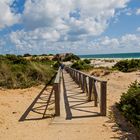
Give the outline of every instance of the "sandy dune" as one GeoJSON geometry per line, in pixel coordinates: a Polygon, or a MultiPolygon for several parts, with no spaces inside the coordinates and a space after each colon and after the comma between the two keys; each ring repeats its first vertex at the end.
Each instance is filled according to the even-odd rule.
{"type": "Polygon", "coordinates": [[[40,121],[38,120],[34,121],[27,121],[19,122],[19,120],[22,115],[32,102],[36,96],[37,96],[44,86],[40,86],[36,87],[33,87],[28,89],[8,90],[1,90],[0,93],[0,140],[20,140],[37,139],[41,138],[41,135],[44,135],[45,138],[45,134],[48,127],[48,125],[51,120],[52,119],[43,119],[40,121]]]}
{"type": "MultiPolygon", "coordinates": [[[[39,139],[46,140],[44,139],[51,140],[64,140],[62,139],[69,140],[82,140],[86,139],[88,140],[97,139],[101,140],[106,139],[104,140],[113,139],[120,139],[122,138],[127,139],[128,133],[119,129],[116,124],[109,119],[110,114],[109,112],[111,107],[114,103],[119,101],[121,93],[126,91],[130,83],[136,80],[140,80],[140,72],[125,73],[119,72],[114,72],[101,78],[108,81],[107,99],[108,113],[108,117],[99,117],[89,118],[88,120],[80,119],[76,122],[75,120],[73,123],[67,123],[63,120],[61,123],[57,123],[51,118],[46,119],[34,120],[19,122],[19,119],[35,98],[43,88],[43,86],[33,87],[28,89],[8,90],[1,89],[0,92],[0,140],[41,140],[39,139]]],[[[135,136],[131,135],[131,140],[132,138],[135,140],[135,136]]]]}

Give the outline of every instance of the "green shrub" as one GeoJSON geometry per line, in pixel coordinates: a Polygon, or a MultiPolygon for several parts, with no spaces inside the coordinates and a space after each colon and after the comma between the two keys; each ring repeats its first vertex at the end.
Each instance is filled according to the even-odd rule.
{"type": "Polygon", "coordinates": [[[53,68],[55,69],[58,69],[60,67],[60,63],[61,62],[57,61],[53,64],[53,68]]]}
{"type": "Polygon", "coordinates": [[[88,64],[84,62],[86,61],[79,60],[81,61],[77,61],[73,63],[71,67],[78,70],[88,70],[94,67],[88,64]]]}
{"type": "Polygon", "coordinates": [[[135,82],[131,84],[127,92],[122,94],[120,101],[117,105],[117,106],[122,113],[126,118],[129,121],[137,128],[140,130],[140,82],[139,84],[136,80],[135,82]]]}
{"type": "Polygon", "coordinates": [[[17,64],[26,64],[30,61],[28,61],[21,56],[11,55],[12,54],[7,54],[4,58],[3,56],[3,60],[4,60],[10,63],[17,64]]]}
{"type": "Polygon", "coordinates": [[[80,59],[77,55],[71,54],[67,54],[63,61],[65,62],[68,61],[80,60],[80,59]]]}
{"type": "Polygon", "coordinates": [[[30,60],[30,61],[37,62],[46,62],[50,61],[48,57],[44,57],[40,58],[41,57],[35,57],[33,56],[30,60]]]}
{"type": "Polygon", "coordinates": [[[83,61],[87,64],[90,64],[92,62],[88,59],[84,59],[83,61]]]}
{"type": "Polygon", "coordinates": [[[33,56],[31,54],[27,53],[22,56],[27,57],[33,56]]]}
{"type": "Polygon", "coordinates": [[[116,63],[113,67],[113,69],[114,69],[124,72],[129,72],[134,71],[140,68],[140,59],[132,59],[130,60],[122,60],[116,63]]]}

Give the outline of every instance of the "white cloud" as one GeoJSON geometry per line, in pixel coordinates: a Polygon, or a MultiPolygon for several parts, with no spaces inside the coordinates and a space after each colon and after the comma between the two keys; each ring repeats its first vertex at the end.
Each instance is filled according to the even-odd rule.
{"type": "Polygon", "coordinates": [[[118,38],[111,38],[107,36],[103,37],[93,40],[92,39],[89,43],[88,41],[88,45],[86,45],[88,49],[83,50],[84,54],[89,53],[87,54],[104,53],[118,53],[122,52],[126,53],[127,52],[136,52],[140,51],[140,35],[132,34],[127,34],[118,38]]]}
{"type": "Polygon", "coordinates": [[[10,35],[10,39],[13,44],[15,45],[17,50],[21,53],[54,53],[72,52],[81,54],[88,53],[92,54],[93,53],[102,53],[129,52],[140,51],[140,36],[135,34],[127,34],[118,38],[111,38],[107,36],[98,38],[96,39],[89,39],[77,40],[73,42],[66,40],[67,41],[62,41],[60,40],[60,36],[56,31],[52,31],[52,34],[46,34],[46,31],[41,29],[36,29],[35,31],[25,32],[24,30],[16,32],[14,32],[10,35]],[[53,36],[54,40],[53,41],[51,36],[53,36]]]}
{"type": "Polygon", "coordinates": [[[136,15],[140,15],[140,8],[136,10],[136,15]]]}
{"type": "Polygon", "coordinates": [[[24,9],[22,20],[26,27],[27,28],[33,30],[36,28],[45,27],[52,28],[59,31],[64,30],[66,34],[68,31],[72,34],[76,33],[80,35],[80,34],[93,35],[93,36],[100,35],[108,26],[109,22],[108,22],[115,14],[115,10],[119,8],[123,8],[125,7],[128,0],[111,0],[113,1],[107,0],[103,0],[105,1],[99,0],[77,0],[79,1],[73,0],[44,0],[37,0],[31,1],[33,0],[27,0],[25,4],[25,11],[24,9]]]}
{"type": "Polygon", "coordinates": [[[135,43],[139,42],[138,38],[139,40],[138,36],[137,36],[134,34],[127,34],[123,36],[122,35],[121,42],[121,43],[126,44],[130,44],[128,43],[132,44],[133,42],[137,42],[135,43]]]}
{"type": "Polygon", "coordinates": [[[125,51],[126,49],[126,52],[140,52],[140,35],[132,34],[127,34],[123,36],[122,36],[120,40],[120,46],[117,47],[122,49],[122,47],[125,51]]]}
{"type": "Polygon", "coordinates": [[[4,28],[6,26],[10,26],[14,24],[19,22],[20,15],[18,14],[13,13],[10,8],[10,4],[12,4],[13,0],[1,0],[0,3],[0,28],[4,28]]]}
{"type": "Polygon", "coordinates": [[[140,27],[138,27],[136,31],[139,32],[140,32],[140,27]]]}
{"type": "MultiPolygon", "coordinates": [[[[42,0],[26,0],[24,7],[25,8],[22,15],[20,15],[20,20],[26,28],[20,31],[13,32],[9,35],[9,39],[13,45],[15,45],[17,50],[21,53],[48,53],[48,51],[57,52],[79,52],[79,50],[86,50],[87,52],[91,50],[102,50],[106,51],[106,48],[112,48],[110,47],[117,48],[121,43],[119,42],[126,39],[111,38],[107,37],[97,39],[99,40],[94,40],[95,37],[101,35],[105,30],[108,26],[110,21],[115,15],[116,9],[125,9],[126,5],[129,0],[103,0],[105,1],[99,0],[42,0]]],[[[2,25],[0,23],[0,27],[9,26],[19,21],[19,15],[16,15],[10,11],[9,5],[5,5],[9,8],[6,13],[10,12],[11,21],[10,19],[8,23],[8,17],[7,22],[2,25]]],[[[11,0],[3,0],[6,1],[13,1],[11,0]]],[[[1,18],[0,22],[1,23],[1,18]]]]}
{"type": "Polygon", "coordinates": [[[101,45],[110,46],[111,47],[115,47],[119,46],[119,42],[118,39],[114,38],[111,39],[107,36],[105,37],[101,40],[101,45]]]}

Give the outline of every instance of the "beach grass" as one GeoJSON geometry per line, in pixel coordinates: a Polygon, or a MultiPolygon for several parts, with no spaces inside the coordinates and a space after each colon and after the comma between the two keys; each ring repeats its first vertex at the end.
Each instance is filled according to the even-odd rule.
{"type": "Polygon", "coordinates": [[[54,74],[55,73],[55,69],[52,67],[52,63],[54,62],[46,61],[35,61],[27,60],[20,56],[11,55],[8,55],[4,56],[0,56],[0,86],[4,88],[25,88],[33,86],[33,85],[44,84],[48,82],[54,74]]]}

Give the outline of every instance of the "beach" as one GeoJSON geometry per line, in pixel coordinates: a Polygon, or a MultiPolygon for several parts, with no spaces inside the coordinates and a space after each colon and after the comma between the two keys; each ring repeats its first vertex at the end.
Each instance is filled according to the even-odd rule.
{"type": "MultiPolygon", "coordinates": [[[[50,118],[41,120],[31,121],[27,121],[19,122],[19,120],[22,115],[42,89],[44,85],[25,89],[16,89],[12,90],[4,89],[0,89],[0,104],[1,108],[0,115],[0,139],[5,140],[9,140],[9,139],[13,140],[24,139],[22,140],[30,139],[28,140],[34,139],[39,140],[41,134],[42,139],[45,139],[47,135],[48,137],[46,130],[48,129],[49,125],[52,121],[52,119],[50,118]]],[[[101,125],[100,124],[99,132],[102,131],[107,131],[107,133],[105,133],[103,137],[106,139],[109,137],[105,134],[112,135],[115,137],[119,137],[126,136],[127,132],[123,131],[117,127],[117,131],[113,132],[114,130],[113,126],[115,125],[115,122],[112,122],[110,118],[110,115],[112,111],[112,108],[117,101],[118,103],[122,94],[123,93],[127,91],[129,85],[136,80],[140,81],[140,72],[138,71],[129,73],[125,73],[116,71],[113,72],[109,73],[106,75],[99,75],[100,78],[106,80],[107,82],[107,118],[103,119],[96,119],[96,120],[98,124],[98,120],[101,125]],[[111,123],[106,122],[111,121],[111,123]]],[[[106,66],[104,67],[110,67],[116,63],[116,60],[110,62],[102,60],[95,60],[95,59],[91,61],[98,67],[106,66]]],[[[53,127],[53,132],[57,132],[57,128],[53,127]]],[[[87,73],[92,73],[93,71],[92,70],[87,73]]],[[[134,135],[130,133],[133,138],[135,136],[134,135]]],[[[70,130],[69,134],[72,133],[70,130]]],[[[74,128],[72,127],[72,125],[70,129],[74,128]]],[[[91,131],[95,131],[97,130],[93,130],[91,131]]]]}

